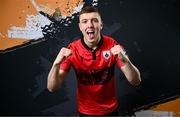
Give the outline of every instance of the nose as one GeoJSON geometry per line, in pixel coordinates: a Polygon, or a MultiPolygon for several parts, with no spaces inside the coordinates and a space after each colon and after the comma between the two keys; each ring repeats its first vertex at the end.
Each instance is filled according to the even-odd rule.
{"type": "Polygon", "coordinates": [[[92,21],[88,21],[88,26],[89,28],[93,27],[93,22],[92,21]]]}

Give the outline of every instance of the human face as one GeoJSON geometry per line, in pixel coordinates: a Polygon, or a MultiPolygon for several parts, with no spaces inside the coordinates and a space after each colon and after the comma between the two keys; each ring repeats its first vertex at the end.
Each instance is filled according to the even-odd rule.
{"type": "Polygon", "coordinates": [[[80,30],[82,33],[83,34],[85,43],[90,47],[92,47],[97,45],[100,39],[100,32],[102,28],[102,23],[100,15],[96,12],[91,12],[93,13],[85,13],[80,15],[79,20],[79,26],[80,30]]]}

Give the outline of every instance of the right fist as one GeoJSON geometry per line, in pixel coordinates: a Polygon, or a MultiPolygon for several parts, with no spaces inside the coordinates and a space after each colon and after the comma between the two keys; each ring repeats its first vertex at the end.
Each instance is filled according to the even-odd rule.
{"type": "Polygon", "coordinates": [[[71,50],[67,48],[63,47],[63,49],[62,47],[56,58],[54,62],[54,65],[58,65],[59,64],[66,58],[72,54],[71,50]]]}

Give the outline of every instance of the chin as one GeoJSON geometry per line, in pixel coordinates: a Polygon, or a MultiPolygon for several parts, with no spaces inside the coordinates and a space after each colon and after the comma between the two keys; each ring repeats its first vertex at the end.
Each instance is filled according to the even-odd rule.
{"type": "Polygon", "coordinates": [[[88,41],[90,42],[94,42],[95,41],[94,37],[93,39],[89,39],[88,37],[88,41]]]}

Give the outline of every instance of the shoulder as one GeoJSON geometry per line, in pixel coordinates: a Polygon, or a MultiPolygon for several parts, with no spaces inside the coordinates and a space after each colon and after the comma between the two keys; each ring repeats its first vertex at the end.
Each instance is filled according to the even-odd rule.
{"type": "Polygon", "coordinates": [[[108,44],[117,45],[119,43],[112,37],[107,35],[103,35],[103,41],[108,44]]]}
{"type": "Polygon", "coordinates": [[[81,41],[81,40],[82,39],[78,38],[74,40],[68,45],[68,48],[73,48],[71,49],[75,48],[80,45],[81,41]]]}

